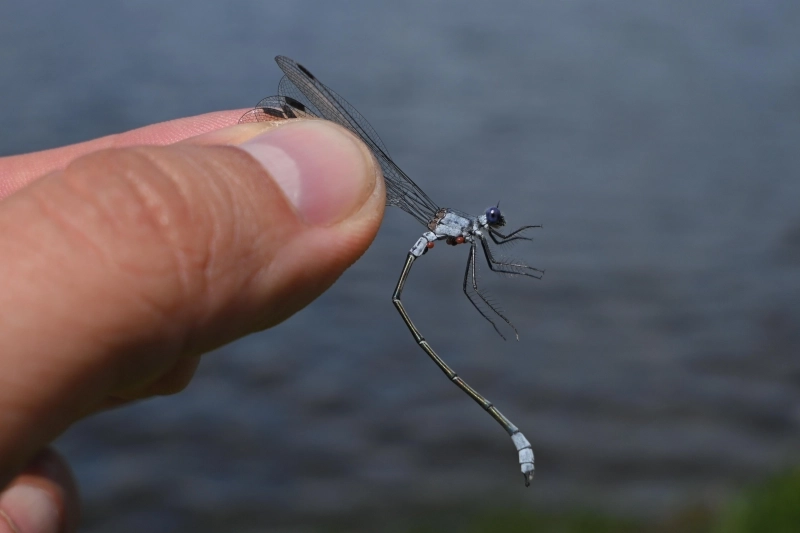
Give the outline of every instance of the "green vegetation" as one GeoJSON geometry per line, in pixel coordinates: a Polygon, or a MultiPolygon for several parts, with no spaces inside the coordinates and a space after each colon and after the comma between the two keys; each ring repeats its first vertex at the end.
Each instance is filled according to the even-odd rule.
{"type": "MultiPolygon", "coordinates": [[[[638,533],[642,531],[636,523],[592,513],[550,514],[544,514],[529,512],[490,512],[472,517],[465,526],[455,528],[461,533],[529,533],[533,532],[540,533],[638,533]]],[[[410,533],[442,533],[442,528],[426,527],[417,529],[412,529],[410,533]]]]}
{"type": "Polygon", "coordinates": [[[419,526],[411,529],[407,533],[438,533],[453,531],[461,533],[796,533],[800,532],[800,468],[745,492],[741,497],[717,512],[702,507],[688,509],[662,521],[649,523],[638,522],[596,513],[582,512],[551,514],[528,511],[475,511],[466,519],[462,513],[458,518],[444,524],[419,526]]]}
{"type": "Polygon", "coordinates": [[[800,529],[800,468],[789,474],[777,478],[757,489],[750,491],[730,506],[722,516],[714,533],[797,533],[800,529]]]}

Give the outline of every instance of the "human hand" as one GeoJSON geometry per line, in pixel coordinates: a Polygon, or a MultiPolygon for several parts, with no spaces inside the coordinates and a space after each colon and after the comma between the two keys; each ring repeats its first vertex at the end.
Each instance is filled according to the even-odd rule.
{"type": "Polygon", "coordinates": [[[227,128],[242,112],[220,112],[156,125],[68,147],[0,159],[0,372],[0,532],[32,533],[75,531],[78,517],[78,498],[67,465],[46,446],[72,423],[96,411],[146,397],[178,392],[189,383],[201,354],[244,335],[278,324],[320,295],[366,250],[378,230],[384,207],[384,186],[369,150],[349,132],[331,123],[313,120],[249,124],[227,128]]]}

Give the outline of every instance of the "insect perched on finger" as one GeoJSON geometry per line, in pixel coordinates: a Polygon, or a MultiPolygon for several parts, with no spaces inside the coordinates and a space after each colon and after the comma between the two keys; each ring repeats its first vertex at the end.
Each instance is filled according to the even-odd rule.
{"type": "Polygon", "coordinates": [[[505,226],[505,219],[497,205],[487,208],[483,214],[476,216],[450,208],[441,208],[428,197],[392,160],[387,149],[373,128],[356,109],[340,96],[321,82],[302,65],[284,56],[277,56],[275,60],[285,75],[280,82],[278,95],[265,98],[240,119],[240,123],[315,117],[332,121],[352,131],[370,148],[382,169],[386,186],[387,205],[398,207],[412,216],[427,229],[409,250],[399,279],[392,296],[393,302],[417,343],[445,374],[453,382],[490,414],[510,435],[518,453],[520,468],[527,487],[534,475],[534,455],[528,440],[495,406],[458,376],[431,347],[410,319],[401,301],[401,293],[414,261],[432,249],[436,241],[443,240],[451,246],[469,244],[469,251],[462,289],[473,305],[504,339],[496,321],[498,318],[510,327],[518,339],[517,330],[504,314],[493,304],[478,287],[476,257],[479,247],[491,271],[540,279],[545,272],[518,261],[508,261],[494,255],[492,246],[500,247],[521,240],[532,240],[523,234],[526,230],[541,227],[537,225],[524,226],[505,234],[499,230],[505,226]]]}

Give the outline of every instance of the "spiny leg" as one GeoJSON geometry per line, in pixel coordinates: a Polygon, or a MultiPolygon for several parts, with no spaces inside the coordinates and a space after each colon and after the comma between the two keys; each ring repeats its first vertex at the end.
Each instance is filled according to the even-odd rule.
{"type": "Polygon", "coordinates": [[[528,229],[535,228],[541,228],[541,225],[527,225],[529,226],[524,226],[506,235],[503,234],[493,227],[489,227],[489,233],[493,241],[497,244],[502,244],[516,240],[532,240],[530,237],[518,236],[518,234],[528,229]],[[499,241],[496,237],[500,237],[499,241]]]}
{"type": "Polygon", "coordinates": [[[480,239],[483,250],[489,267],[492,271],[515,275],[523,275],[540,279],[545,271],[527,265],[523,263],[504,262],[496,260],[493,256],[485,239],[480,239]]]}
{"type": "Polygon", "coordinates": [[[534,455],[529,442],[516,426],[512,423],[490,402],[469,385],[461,378],[439,357],[412,322],[401,301],[401,295],[404,285],[416,256],[409,253],[392,297],[392,301],[417,343],[443,372],[453,382],[493,417],[505,430],[511,437],[518,452],[519,462],[526,486],[529,486],[534,474],[534,455]]]}
{"type": "Polygon", "coordinates": [[[531,241],[532,239],[528,237],[520,236],[515,236],[504,239],[498,239],[492,230],[488,232],[490,237],[495,244],[500,245],[507,244],[517,240],[524,240],[531,241]]]}
{"type": "Polygon", "coordinates": [[[474,292],[489,308],[493,312],[505,321],[513,330],[518,341],[519,336],[515,327],[484,295],[478,287],[477,282],[475,252],[475,245],[473,242],[470,247],[470,251],[463,284],[463,291],[473,305],[484,318],[491,323],[497,333],[506,341],[506,338],[499,329],[495,323],[481,308],[473,299],[468,289],[468,281],[471,277],[471,284],[474,292]]]}

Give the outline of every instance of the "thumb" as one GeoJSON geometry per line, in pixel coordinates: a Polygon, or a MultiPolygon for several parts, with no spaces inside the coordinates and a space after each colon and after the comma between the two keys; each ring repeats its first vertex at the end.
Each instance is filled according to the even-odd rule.
{"type": "Polygon", "coordinates": [[[384,206],[384,188],[370,151],[345,129],[324,121],[293,121],[267,131],[240,126],[230,129],[238,136],[245,130],[251,138],[239,147],[184,143],[165,147],[138,147],[100,151],[76,159],[63,170],[45,176],[0,202],[0,362],[8,371],[0,373],[0,489],[38,452],[75,420],[109,403],[180,390],[190,380],[198,355],[245,334],[277,324],[313,300],[365,251],[378,229],[384,206]]]}

